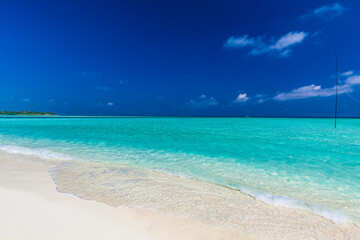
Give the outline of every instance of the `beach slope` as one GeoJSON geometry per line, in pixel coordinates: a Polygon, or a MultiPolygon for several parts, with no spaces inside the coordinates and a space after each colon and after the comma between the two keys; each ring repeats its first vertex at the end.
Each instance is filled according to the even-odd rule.
{"type": "Polygon", "coordinates": [[[230,231],[215,229],[194,221],[181,217],[165,215],[155,210],[138,208],[114,207],[94,201],[84,200],[72,195],[57,192],[56,187],[49,174],[48,167],[36,164],[16,161],[9,156],[1,155],[0,162],[0,240],[56,240],[73,239],[80,240],[134,239],[138,240],[157,239],[175,239],[248,239],[230,231]]]}

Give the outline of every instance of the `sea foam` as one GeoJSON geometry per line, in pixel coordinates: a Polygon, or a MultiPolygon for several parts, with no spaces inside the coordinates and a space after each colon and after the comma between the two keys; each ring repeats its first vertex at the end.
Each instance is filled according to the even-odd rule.
{"type": "Polygon", "coordinates": [[[74,160],[75,158],[71,156],[61,153],[55,152],[45,149],[41,149],[31,148],[21,147],[13,145],[0,145],[0,150],[8,153],[15,154],[30,155],[42,158],[42,159],[55,160],[74,160]]]}
{"type": "Polygon", "coordinates": [[[262,192],[248,189],[247,188],[239,187],[240,191],[258,200],[271,205],[280,206],[284,207],[297,209],[309,211],[313,213],[338,223],[345,223],[351,221],[349,217],[337,211],[327,209],[323,207],[310,203],[290,198],[282,196],[277,196],[262,192]]]}
{"type": "Polygon", "coordinates": [[[188,175],[180,174],[174,172],[157,169],[151,169],[155,172],[178,177],[182,178],[195,179],[202,181],[210,182],[214,184],[218,184],[233,189],[233,190],[242,192],[242,193],[252,197],[255,199],[270,205],[278,206],[308,211],[320,216],[338,223],[342,223],[353,222],[360,226],[360,223],[356,220],[338,211],[328,209],[321,206],[303,201],[290,198],[283,196],[278,196],[263,192],[239,186],[233,184],[219,183],[202,179],[196,178],[188,175]]]}
{"type": "MultiPolygon", "coordinates": [[[[349,217],[337,211],[327,209],[318,205],[282,196],[278,196],[255,190],[239,186],[232,184],[219,183],[199,178],[185,174],[175,173],[177,172],[163,170],[159,169],[149,169],[156,173],[160,173],[171,176],[176,176],[181,178],[196,179],[203,181],[210,182],[228,187],[241,192],[254,198],[255,199],[270,205],[278,206],[303,210],[309,211],[315,214],[336,222],[340,223],[353,222],[349,217]]],[[[69,155],[57,152],[52,151],[47,149],[41,149],[22,147],[14,145],[0,145],[0,151],[2,151],[13,154],[30,155],[38,157],[47,160],[72,160],[79,159],[69,155]]],[[[358,226],[359,225],[356,220],[355,222],[358,226]]],[[[52,180],[56,183],[55,179],[52,180]]]]}

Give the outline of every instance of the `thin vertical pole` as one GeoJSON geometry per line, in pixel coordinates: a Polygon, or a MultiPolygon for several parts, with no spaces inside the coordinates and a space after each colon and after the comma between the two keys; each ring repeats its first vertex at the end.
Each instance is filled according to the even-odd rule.
{"type": "Polygon", "coordinates": [[[337,122],[337,113],[338,97],[338,86],[339,82],[338,69],[338,62],[336,50],[335,49],[336,65],[336,72],[337,76],[336,81],[336,92],[335,107],[334,127],[336,128],[337,122]]]}

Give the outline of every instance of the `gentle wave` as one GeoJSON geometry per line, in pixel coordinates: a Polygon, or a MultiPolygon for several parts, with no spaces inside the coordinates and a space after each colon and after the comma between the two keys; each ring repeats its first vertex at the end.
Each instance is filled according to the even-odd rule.
{"type": "Polygon", "coordinates": [[[282,196],[278,196],[255,190],[235,185],[236,184],[227,184],[210,181],[203,179],[195,178],[191,176],[183,174],[176,173],[171,171],[167,171],[158,169],[149,169],[158,173],[162,173],[167,175],[176,176],[182,178],[197,179],[197,180],[209,182],[233,189],[233,190],[242,192],[242,193],[252,197],[255,199],[270,205],[278,206],[302,210],[309,211],[315,214],[338,223],[342,223],[353,222],[360,226],[360,222],[352,219],[348,216],[338,211],[330,210],[324,207],[314,204],[303,201],[282,196]]]}
{"type": "Polygon", "coordinates": [[[14,154],[31,155],[50,160],[74,160],[75,158],[71,156],[64,154],[56,152],[51,151],[46,149],[40,149],[21,147],[13,145],[1,145],[0,143],[0,150],[5,152],[14,154]]]}
{"type": "MultiPolygon", "coordinates": [[[[298,200],[282,196],[277,196],[243,187],[232,184],[227,185],[222,183],[212,182],[212,183],[221,185],[225,187],[228,187],[236,191],[239,191],[260,201],[270,205],[278,206],[308,211],[325,218],[333,221],[339,223],[353,222],[360,226],[360,223],[351,219],[346,215],[340,212],[328,209],[318,205],[298,200]]],[[[162,173],[168,175],[176,176],[182,178],[187,178],[194,179],[194,177],[182,174],[178,174],[173,172],[156,169],[151,169],[152,171],[162,173]]],[[[202,179],[196,178],[199,180],[204,180],[202,179]]]]}
{"type": "MultiPolygon", "coordinates": [[[[212,182],[241,192],[267,204],[272,205],[309,211],[315,214],[338,223],[354,222],[360,226],[360,224],[352,220],[347,216],[339,212],[327,209],[323,207],[317,205],[294,199],[281,196],[277,196],[273,195],[263,192],[231,184],[228,185],[223,183],[212,182]]],[[[31,155],[39,157],[43,159],[50,160],[81,160],[74,157],[64,154],[52,151],[45,149],[36,149],[16,146],[14,145],[0,145],[0,150],[9,153],[14,154],[31,155]]],[[[162,170],[158,169],[146,169],[156,172],[179,177],[183,178],[187,178],[194,179],[194,177],[169,171],[162,170]]],[[[197,180],[210,182],[209,181],[202,179],[197,178],[197,180]]],[[[73,195],[77,196],[76,194],[73,195]]]]}
{"type": "Polygon", "coordinates": [[[315,214],[336,222],[341,223],[351,222],[348,216],[336,211],[330,210],[320,206],[302,201],[281,196],[276,196],[262,192],[248,189],[246,188],[239,187],[240,191],[255,198],[255,199],[271,205],[280,206],[284,207],[297,209],[309,211],[315,214]]]}

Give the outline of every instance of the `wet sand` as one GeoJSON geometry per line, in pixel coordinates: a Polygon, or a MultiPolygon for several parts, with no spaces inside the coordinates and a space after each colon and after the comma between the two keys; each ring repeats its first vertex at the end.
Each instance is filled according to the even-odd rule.
{"type": "Polygon", "coordinates": [[[117,239],[121,236],[131,239],[355,239],[359,239],[360,228],[351,222],[337,223],[308,211],[266,204],[236,190],[222,186],[154,171],[107,163],[72,161],[47,161],[20,155],[0,153],[0,191],[1,196],[0,205],[7,214],[0,216],[0,239],[4,236],[9,239],[58,239],[82,239],[117,239]],[[15,219],[26,219],[19,222],[15,219]],[[24,208],[18,211],[20,205],[24,208]],[[41,233],[46,232],[43,238],[41,233]]]}

